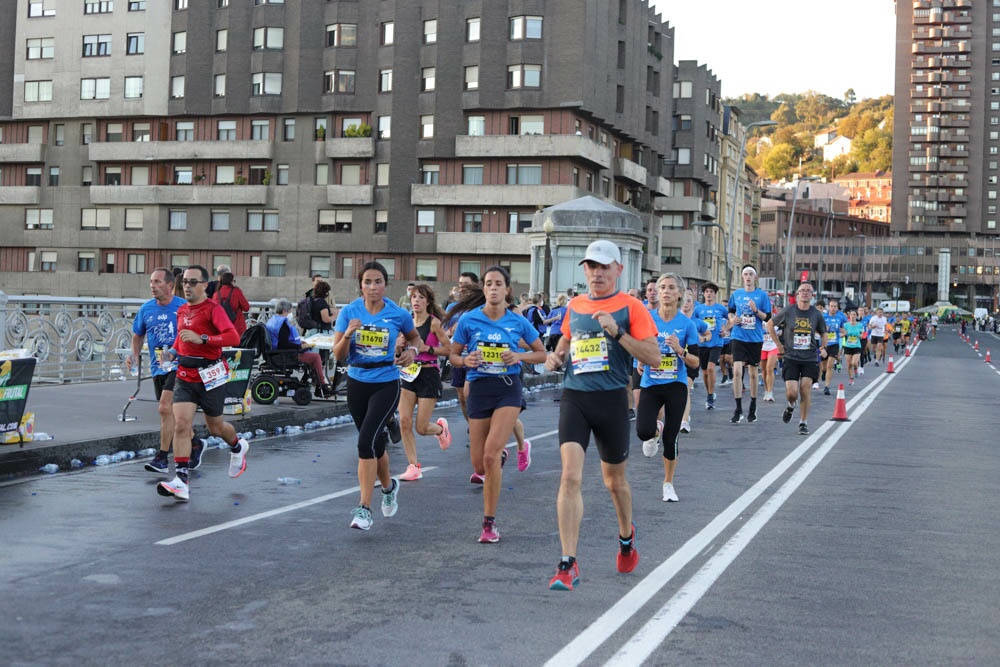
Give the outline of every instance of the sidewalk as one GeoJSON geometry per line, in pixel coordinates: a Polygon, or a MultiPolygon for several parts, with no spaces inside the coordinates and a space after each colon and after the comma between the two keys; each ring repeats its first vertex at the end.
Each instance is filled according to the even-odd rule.
{"type": "MultiPolygon", "coordinates": [[[[57,463],[63,471],[69,469],[71,460],[76,458],[90,465],[97,455],[159,447],[159,420],[152,382],[147,380],[125,414],[137,417],[134,421],[120,421],[124,406],[135,389],[135,381],[118,381],[32,386],[29,392],[26,411],[35,413],[35,433],[45,433],[52,436],[51,440],[26,442],[22,448],[17,444],[0,445],[0,480],[17,475],[35,472],[46,463],[57,463]]],[[[297,406],[290,397],[282,397],[269,407],[252,403],[250,415],[234,415],[225,417],[239,431],[265,430],[271,432],[278,426],[297,425],[348,413],[342,389],[338,400],[314,400],[307,406],[297,406]]],[[[552,373],[525,377],[525,386],[562,381],[561,377],[552,373]]],[[[200,414],[195,420],[195,435],[208,435],[200,414]]],[[[441,400],[455,399],[455,389],[446,384],[441,400]]]]}

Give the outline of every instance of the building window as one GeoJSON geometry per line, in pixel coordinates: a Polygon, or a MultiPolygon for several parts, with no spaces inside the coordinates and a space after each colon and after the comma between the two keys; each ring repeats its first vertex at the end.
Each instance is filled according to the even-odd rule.
{"type": "Polygon", "coordinates": [[[377,123],[377,137],[380,139],[387,139],[391,138],[391,116],[379,116],[377,123]]]}
{"type": "Polygon", "coordinates": [[[216,31],[216,43],[215,50],[218,52],[225,52],[228,47],[228,29],[221,29],[216,31]]]}
{"type": "Polygon", "coordinates": [[[124,125],[121,123],[108,123],[105,127],[105,141],[110,142],[119,142],[123,141],[124,135],[123,131],[124,125]]]}
{"type": "Polygon", "coordinates": [[[422,69],[421,76],[421,90],[425,92],[435,90],[436,67],[427,67],[422,69]]]}
{"type": "Polygon", "coordinates": [[[218,74],[214,76],[213,81],[214,97],[225,97],[226,91],[226,74],[218,74]]]}
{"type": "Polygon", "coordinates": [[[507,87],[512,89],[523,88],[536,88],[540,87],[541,65],[524,64],[514,65],[508,67],[507,87]]]}
{"type": "Polygon", "coordinates": [[[280,95],[282,88],[282,74],[279,72],[259,72],[252,74],[252,86],[251,95],[255,96],[268,95],[280,95]]]}
{"type": "Polygon", "coordinates": [[[270,50],[279,50],[283,48],[283,28],[277,27],[260,27],[254,29],[253,36],[253,50],[260,50],[267,49],[270,50]]]}
{"type": "Polygon", "coordinates": [[[285,256],[267,256],[266,277],[284,277],[286,274],[286,268],[287,260],[285,256]]]}
{"type": "Polygon", "coordinates": [[[230,214],[229,210],[212,210],[210,218],[210,231],[223,231],[228,232],[230,229],[230,214]]]}
{"type": "Polygon", "coordinates": [[[96,253],[91,251],[78,251],[78,272],[94,272],[96,267],[96,253]]]}
{"type": "Polygon", "coordinates": [[[235,141],[237,137],[236,138],[237,121],[233,120],[219,120],[217,123],[217,141],[235,141]]]}
{"type": "Polygon", "coordinates": [[[24,84],[24,99],[26,103],[31,102],[41,102],[52,101],[52,80],[47,81],[26,81],[24,84]]]}
{"type": "Polygon", "coordinates": [[[56,0],[28,0],[28,18],[43,17],[50,17],[56,15],[56,0]]]}
{"type": "Polygon", "coordinates": [[[421,234],[435,233],[435,219],[436,215],[434,210],[417,210],[417,224],[416,233],[421,234]]]}
{"type": "Polygon", "coordinates": [[[481,19],[477,17],[466,19],[466,42],[476,42],[480,41],[481,19]]]}
{"type": "Polygon", "coordinates": [[[284,4],[284,0],[254,0],[254,5],[280,4],[284,4]]]}
{"type": "Polygon", "coordinates": [[[126,230],[142,230],[143,226],[143,209],[130,208],[125,209],[124,228],[126,230]]]}
{"type": "Polygon", "coordinates": [[[478,89],[479,67],[475,65],[471,66],[466,66],[464,69],[464,89],[469,90],[473,90],[478,89]]]}
{"type": "Polygon", "coordinates": [[[374,234],[385,234],[388,230],[388,210],[375,210],[374,229],[374,234]]]}
{"type": "Polygon", "coordinates": [[[185,95],[185,77],[183,76],[177,76],[171,77],[170,84],[170,94],[171,98],[176,99],[183,98],[185,95]]]}
{"type": "Polygon", "coordinates": [[[340,23],[327,26],[327,46],[332,47],[353,47],[357,45],[357,24],[340,23]]]}
{"type": "Polygon", "coordinates": [[[354,274],[353,265],[354,265],[352,257],[343,257],[341,260],[341,272],[340,277],[343,279],[353,279],[357,277],[354,274]]]}
{"type": "Polygon", "coordinates": [[[507,164],[507,184],[512,185],[539,185],[542,181],[542,165],[507,164]]]}
{"type": "Polygon", "coordinates": [[[25,214],[25,229],[41,229],[50,230],[54,228],[53,217],[53,209],[26,209],[25,214]]]}
{"type": "Polygon", "coordinates": [[[26,169],[26,177],[25,184],[26,186],[41,187],[42,167],[30,167],[26,169]]]}
{"type": "Polygon", "coordinates": [[[268,141],[270,138],[269,134],[270,132],[270,125],[269,120],[251,120],[251,139],[258,141],[268,141]]]}
{"type": "Polygon", "coordinates": [[[543,17],[539,16],[515,16],[510,18],[510,40],[537,39],[542,39],[542,29],[543,17]]]}
{"type": "Polygon", "coordinates": [[[327,256],[310,256],[310,268],[309,275],[312,276],[319,275],[324,278],[329,278],[331,270],[331,259],[327,256]]]}
{"type": "Polygon", "coordinates": [[[541,115],[524,115],[520,117],[520,135],[540,134],[544,134],[544,117],[541,115]]]}
{"type": "Polygon", "coordinates": [[[439,184],[440,174],[440,166],[435,164],[426,164],[421,167],[421,182],[426,185],[435,185],[439,184]]]}
{"type": "Polygon", "coordinates": [[[109,13],[113,12],[113,8],[114,4],[113,0],[86,0],[84,4],[84,14],[90,14],[109,13]]]}
{"type": "Polygon", "coordinates": [[[468,136],[485,136],[485,116],[469,116],[467,119],[467,132],[468,136]]]}
{"type": "Polygon", "coordinates": [[[480,275],[482,267],[481,261],[476,260],[459,260],[459,273],[475,273],[476,275],[480,275]]]}
{"type": "Polygon", "coordinates": [[[26,45],[27,49],[26,56],[27,60],[42,59],[50,59],[54,57],[54,38],[49,37],[47,38],[42,38],[26,39],[26,45]]]}
{"type": "Polygon", "coordinates": [[[482,212],[465,212],[463,219],[463,227],[462,231],[466,233],[482,233],[482,212]]]}
{"type": "Polygon", "coordinates": [[[691,164],[691,148],[678,148],[673,150],[676,164],[681,165],[687,165],[691,164]]]}
{"type": "MultiPolygon", "coordinates": [[[[54,124],[54,131],[53,144],[57,146],[61,146],[65,144],[65,124],[54,124]]],[[[0,132],[0,142],[2,142],[2,132],[0,132]]]]}
{"type": "Polygon", "coordinates": [[[320,163],[315,165],[315,185],[322,186],[328,185],[329,181],[329,165],[326,163],[320,163]]]}
{"type": "Polygon", "coordinates": [[[169,216],[168,229],[171,231],[183,231],[187,230],[187,210],[169,210],[169,216]]]}
{"type": "Polygon", "coordinates": [[[270,232],[275,232],[279,231],[279,212],[275,210],[247,210],[247,230],[251,232],[257,231],[270,232]]]}
{"type": "Polygon", "coordinates": [[[172,38],[172,54],[182,54],[186,53],[186,41],[187,35],[186,31],[174,32],[172,38]]]}
{"type": "Polygon", "coordinates": [[[235,184],[235,167],[231,165],[220,165],[216,166],[215,184],[235,184]]]}
{"type": "Polygon", "coordinates": [[[356,70],[337,70],[325,72],[325,83],[324,90],[328,93],[343,93],[352,94],[355,92],[356,76],[356,70]]]}
{"type": "Polygon", "coordinates": [[[434,115],[420,115],[420,139],[426,139],[433,138],[434,134],[434,115]]]}
{"type": "Polygon", "coordinates": [[[130,0],[128,3],[128,12],[137,11],[145,11],[146,7],[146,0],[130,0]]]}
{"type": "Polygon", "coordinates": [[[145,255],[141,254],[133,254],[131,253],[127,255],[127,272],[130,274],[143,274],[146,272],[145,267],[145,255]]]}
{"type": "Polygon", "coordinates": [[[437,43],[437,19],[430,19],[423,22],[424,30],[423,29],[424,36],[422,41],[426,44],[437,43]]]}
{"type": "Polygon", "coordinates": [[[141,76],[129,76],[124,78],[124,99],[138,99],[143,97],[143,90],[144,78],[141,76]]]}
{"type": "Polygon", "coordinates": [[[174,184],[181,185],[191,185],[193,182],[193,168],[190,166],[174,166],[174,184]]]}
{"type": "Polygon", "coordinates": [[[278,164],[276,170],[276,185],[281,186],[287,186],[289,183],[289,164],[278,164]]]}
{"type": "Polygon", "coordinates": [[[352,210],[346,209],[328,209],[319,211],[318,222],[318,232],[352,233],[353,214],[352,210]]]}
{"type": "Polygon", "coordinates": [[[251,165],[249,168],[249,178],[247,182],[251,185],[263,185],[265,176],[269,170],[268,165],[251,165]]]}
{"type": "Polygon", "coordinates": [[[92,230],[99,229],[110,229],[110,209],[104,208],[90,208],[81,210],[81,229],[88,229],[92,230]]]}
{"type": "Polygon", "coordinates": [[[392,69],[381,69],[379,72],[379,92],[383,93],[392,91],[392,69]]]}
{"type": "Polygon", "coordinates": [[[483,165],[463,165],[463,184],[468,185],[483,185],[483,176],[484,170],[483,165]]]}
{"type": "Polygon", "coordinates": [[[126,43],[126,55],[133,55],[144,54],[144,33],[128,33],[126,43]]]}
{"type": "Polygon", "coordinates": [[[189,0],[175,0],[175,10],[183,10],[188,8],[189,0]]]}
{"type": "Polygon", "coordinates": [[[394,22],[385,22],[381,24],[381,34],[380,43],[383,45],[391,45],[394,41],[394,22]]]}
{"type": "Polygon", "coordinates": [[[691,81],[673,82],[673,94],[674,98],[691,98],[693,93],[693,85],[691,81]]]}
{"type": "Polygon", "coordinates": [[[436,258],[432,259],[420,259],[419,257],[416,261],[416,279],[423,281],[436,281],[438,274],[438,261],[436,258]]]}
{"type": "Polygon", "coordinates": [[[361,166],[354,164],[341,165],[340,185],[361,185],[361,166]]]}
{"type": "Polygon", "coordinates": [[[176,141],[194,141],[194,121],[180,121],[176,123],[175,137],[176,141]]]}
{"type": "Polygon", "coordinates": [[[396,264],[395,259],[391,258],[384,258],[376,257],[375,261],[381,264],[385,268],[389,278],[393,280],[396,276],[395,268],[396,264]]]}
{"type": "Polygon", "coordinates": [[[81,186],[88,186],[92,185],[93,181],[93,166],[83,166],[81,170],[81,186]]]}
{"type": "Polygon", "coordinates": [[[284,141],[293,141],[295,138],[295,128],[296,122],[294,118],[283,118],[283,133],[282,137],[284,141]]]}
{"type": "Polygon", "coordinates": [[[376,165],[376,186],[389,186],[389,163],[380,163],[376,165]]]}
{"type": "Polygon", "coordinates": [[[49,169],[48,186],[55,187],[59,185],[60,168],[57,166],[50,166],[49,169]]]}
{"type": "Polygon", "coordinates": [[[41,265],[40,270],[43,272],[55,272],[57,264],[57,251],[43,251],[40,253],[41,265]]]}
{"type": "Polygon", "coordinates": [[[341,119],[340,123],[341,125],[340,136],[343,137],[356,136],[359,128],[363,122],[362,118],[358,117],[346,117],[341,119]]]}

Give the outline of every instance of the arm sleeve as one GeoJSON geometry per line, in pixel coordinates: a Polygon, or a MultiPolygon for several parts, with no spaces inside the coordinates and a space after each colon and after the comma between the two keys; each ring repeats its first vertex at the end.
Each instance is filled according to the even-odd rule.
{"type": "Polygon", "coordinates": [[[232,347],[239,344],[240,337],[225,311],[220,305],[212,310],[212,324],[219,332],[217,344],[221,347],[232,347]]]}

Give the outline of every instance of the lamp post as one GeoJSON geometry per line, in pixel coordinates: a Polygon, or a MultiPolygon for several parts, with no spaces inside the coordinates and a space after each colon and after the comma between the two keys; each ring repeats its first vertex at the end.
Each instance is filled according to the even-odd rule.
{"type": "Polygon", "coordinates": [[[731,274],[729,250],[729,240],[724,227],[719,223],[711,221],[696,221],[691,223],[693,227],[715,227],[719,229],[723,237],[723,243],[726,250],[724,256],[726,295],[727,300],[731,292],[731,274]]]}
{"type": "Polygon", "coordinates": [[[825,249],[827,241],[827,233],[828,229],[832,229],[832,223],[834,216],[832,208],[828,215],[826,223],[824,227],[823,242],[820,247],[820,251],[818,265],[818,290],[817,295],[821,300],[823,297],[824,278],[823,273],[824,267],[823,262],[825,249]]]}
{"type": "Polygon", "coordinates": [[[864,269],[866,250],[866,237],[864,234],[860,234],[855,237],[861,239],[862,244],[859,269],[859,275],[858,290],[860,294],[861,303],[867,307],[868,305],[863,286],[864,282],[864,269]]]}
{"type": "Polygon", "coordinates": [[[731,243],[734,233],[735,215],[740,181],[743,170],[743,163],[745,156],[745,150],[748,137],[753,128],[774,126],[779,124],[775,121],[765,120],[751,123],[746,126],[741,141],[739,156],[737,162],[737,167],[728,215],[728,234],[724,233],[727,273],[727,297],[731,289],[731,276],[728,268],[732,251],[731,243]]]}
{"type": "Polygon", "coordinates": [[[550,292],[551,282],[552,261],[551,242],[551,235],[555,227],[551,217],[546,217],[543,223],[543,230],[545,234],[544,263],[543,292],[547,300],[552,303],[552,296],[550,292]]]}
{"type": "Polygon", "coordinates": [[[789,218],[788,229],[786,237],[784,270],[783,281],[783,295],[785,299],[785,305],[788,305],[788,283],[792,250],[791,243],[794,221],[795,210],[798,197],[799,188],[802,182],[807,181],[815,181],[819,178],[815,176],[800,178],[796,183],[793,196],[793,200],[789,218]]]}

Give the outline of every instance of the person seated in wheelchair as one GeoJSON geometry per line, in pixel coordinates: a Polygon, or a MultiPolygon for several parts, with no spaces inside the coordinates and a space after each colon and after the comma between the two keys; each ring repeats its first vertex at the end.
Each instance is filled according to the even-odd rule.
{"type": "Polygon", "coordinates": [[[277,300],[275,312],[265,324],[270,338],[271,349],[275,351],[293,350],[298,352],[297,357],[298,361],[309,366],[317,383],[316,392],[317,397],[327,398],[334,395],[334,390],[324,373],[322,360],[318,352],[304,350],[311,345],[302,339],[289,317],[294,307],[290,300],[282,298],[277,300]]]}

